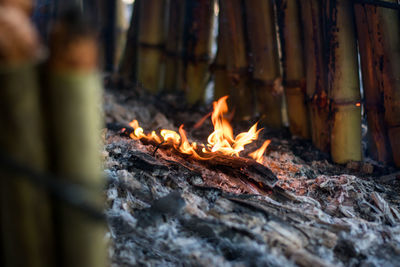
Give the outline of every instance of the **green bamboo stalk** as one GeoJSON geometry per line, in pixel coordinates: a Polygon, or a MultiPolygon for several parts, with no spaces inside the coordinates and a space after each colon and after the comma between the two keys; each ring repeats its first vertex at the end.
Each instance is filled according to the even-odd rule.
{"type": "Polygon", "coordinates": [[[226,63],[230,86],[229,85],[230,97],[230,104],[235,112],[235,120],[246,120],[250,118],[254,115],[254,110],[253,93],[248,83],[249,81],[248,66],[245,31],[243,5],[242,1],[238,0],[226,1],[228,0],[220,0],[220,10],[226,17],[221,24],[222,30],[226,32],[227,40],[226,52],[228,55],[226,63]]]}
{"type": "Polygon", "coordinates": [[[211,55],[212,33],[214,18],[214,0],[188,0],[186,6],[187,19],[185,23],[187,28],[185,36],[186,58],[185,83],[185,88],[187,101],[191,104],[204,101],[204,96],[206,87],[209,80],[209,70],[211,55]]]}
{"type": "Polygon", "coordinates": [[[299,136],[306,139],[310,138],[310,134],[308,112],[306,103],[305,80],[305,66],[303,54],[304,53],[299,2],[298,0],[278,0],[277,2],[278,18],[278,22],[280,30],[283,58],[284,80],[285,94],[287,105],[289,121],[289,125],[292,135],[299,136]]]}
{"type": "Polygon", "coordinates": [[[135,0],[133,7],[133,12],[128,32],[127,33],[127,39],[123,54],[121,60],[119,68],[119,73],[122,79],[126,81],[136,81],[136,77],[137,69],[136,70],[137,62],[138,39],[139,23],[139,18],[140,4],[141,0],[135,0]]]}
{"type": "Polygon", "coordinates": [[[324,55],[324,48],[322,22],[322,9],[319,0],[303,0],[300,2],[301,6],[303,31],[304,35],[304,53],[306,55],[306,90],[310,120],[312,140],[314,145],[321,150],[327,152],[330,150],[330,134],[329,111],[329,103],[326,82],[326,65],[324,55]]]}
{"type": "Polygon", "coordinates": [[[331,100],[332,119],[331,138],[331,152],[332,160],[337,163],[346,163],[350,161],[362,161],[361,134],[361,100],[359,82],[356,34],[353,5],[350,1],[344,0],[326,0],[327,32],[329,57],[328,66],[328,86],[329,96],[331,100]]]}
{"type": "Polygon", "coordinates": [[[185,9],[186,1],[182,0],[170,0],[168,12],[169,12],[168,25],[168,32],[166,41],[165,52],[165,74],[164,78],[163,87],[166,91],[172,92],[174,91],[183,90],[183,80],[184,76],[183,69],[184,61],[183,63],[184,41],[184,35],[185,9]]]}
{"type": "Polygon", "coordinates": [[[252,76],[256,90],[257,104],[257,110],[262,115],[261,120],[265,125],[275,128],[279,128],[283,126],[282,110],[283,92],[280,83],[280,72],[278,47],[273,1],[267,0],[247,0],[245,2],[247,27],[249,47],[250,61],[253,69],[252,76]]]}
{"type": "MultiPolygon", "coordinates": [[[[42,125],[42,113],[40,107],[40,91],[37,72],[40,50],[37,34],[26,14],[19,10],[11,7],[0,7],[0,97],[0,126],[2,133],[0,137],[0,153],[14,161],[38,172],[44,172],[47,166],[42,125]]],[[[36,187],[25,177],[2,169],[0,171],[0,234],[3,251],[4,261],[2,266],[32,266],[36,267],[53,266],[54,261],[52,228],[50,206],[47,193],[41,188],[36,187]]]]}
{"type": "Polygon", "coordinates": [[[115,51],[114,66],[119,66],[119,65],[122,60],[125,45],[126,45],[128,26],[125,16],[125,11],[126,7],[124,2],[122,1],[124,0],[117,0],[116,3],[116,30],[115,28],[116,34],[115,33],[116,37],[115,36],[116,42],[115,51]]]}
{"type": "Polygon", "coordinates": [[[228,55],[227,50],[229,45],[228,40],[226,35],[227,33],[222,26],[226,19],[223,10],[220,10],[218,17],[218,26],[217,49],[217,53],[214,61],[211,68],[214,78],[214,100],[218,100],[220,98],[224,96],[229,95],[229,79],[227,71],[227,61],[228,55]]]}
{"type": "Polygon", "coordinates": [[[138,82],[152,93],[157,93],[160,88],[162,76],[162,64],[163,48],[165,41],[165,14],[166,0],[146,0],[140,2],[139,19],[138,55],[137,58],[137,74],[138,82]]]}
{"type": "Polygon", "coordinates": [[[365,103],[364,105],[366,112],[368,124],[368,148],[370,156],[376,160],[385,163],[389,163],[393,161],[392,156],[391,149],[387,133],[384,117],[384,105],[383,94],[380,87],[379,76],[379,69],[377,65],[379,60],[379,55],[377,55],[377,46],[374,45],[374,29],[380,26],[376,13],[376,7],[359,4],[355,4],[355,11],[357,26],[357,33],[360,56],[365,103]]]}
{"type": "MultiPolygon", "coordinates": [[[[81,21],[71,21],[67,17],[61,19],[55,26],[50,37],[50,56],[46,73],[47,83],[45,94],[49,119],[49,136],[51,143],[53,171],[67,182],[80,185],[92,193],[86,197],[101,210],[104,202],[102,191],[104,184],[102,177],[101,164],[99,153],[101,144],[100,140],[101,114],[100,107],[102,91],[101,77],[97,69],[97,42],[91,31],[81,21]]],[[[56,212],[59,228],[59,266],[80,266],[95,267],[108,266],[106,245],[104,240],[105,230],[105,225],[93,220],[87,215],[63,203],[58,203],[56,212]]]]}

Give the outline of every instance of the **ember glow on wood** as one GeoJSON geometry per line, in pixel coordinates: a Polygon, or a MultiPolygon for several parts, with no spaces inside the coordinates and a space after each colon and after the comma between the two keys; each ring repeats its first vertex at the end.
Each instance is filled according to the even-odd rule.
{"type": "MultiPolygon", "coordinates": [[[[222,155],[234,156],[239,157],[240,152],[244,150],[244,147],[257,139],[259,134],[262,129],[257,129],[257,123],[252,126],[247,132],[243,132],[234,136],[232,127],[228,121],[224,116],[228,111],[228,107],[226,101],[228,97],[226,96],[213,103],[213,111],[211,117],[212,122],[214,126],[214,131],[208,136],[207,145],[189,142],[182,124],[179,129],[179,134],[175,131],[163,129],[158,135],[155,131],[145,135],[143,128],[140,127],[137,120],[133,120],[130,124],[134,131],[128,135],[132,138],[145,141],[161,146],[173,147],[178,152],[192,156],[196,159],[203,160],[215,160],[215,157],[222,155]]],[[[260,148],[249,155],[255,159],[259,163],[263,163],[263,155],[270,142],[268,139],[260,148]]]]}

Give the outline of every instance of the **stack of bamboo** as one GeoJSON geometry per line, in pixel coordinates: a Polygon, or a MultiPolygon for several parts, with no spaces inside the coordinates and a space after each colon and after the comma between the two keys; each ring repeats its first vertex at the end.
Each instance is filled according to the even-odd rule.
{"type": "MultiPolygon", "coordinates": [[[[103,224],[93,220],[85,214],[60,201],[50,198],[51,193],[31,181],[33,173],[46,173],[51,171],[66,182],[78,185],[90,192],[85,198],[101,211],[103,203],[102,192],[104,182],[101,178],[101,166],[99,154],[100,144],[99,132],[101,118],[99,108],[102,84],[97,69],[97,42],[91,31],[76,13],[68,13],[54,26],[50,40],[50,56],[45,64],[41,64],[44,60],[41,46],[35,30],[30,21],[27,9],[20,6],[18,1],[4,3],[0,1],[0,82],[2,86],[0,92],[0,127],[2,131],[0,138],[0,155],[27,168],[32,174],[17,174],[4,168],[4,162],[0,162],[0,232],[2,255],[2,266],[107,266],[106,244],[104,240],[105,229],[103,224]],[[39,79],[39,69],[42,75],[39,79]]],[[[46,182],[54,185],[55,180],[46,182]]]]}

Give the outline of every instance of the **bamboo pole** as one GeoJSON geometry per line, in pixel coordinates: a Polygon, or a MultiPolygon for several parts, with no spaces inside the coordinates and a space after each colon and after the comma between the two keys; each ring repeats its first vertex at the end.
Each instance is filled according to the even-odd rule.
{"type": "Polygon", "coordinates": [[[310,138],[310,133],[307,107],[306,103],[305,72],[305,66],[303,54],[304,53],[300,13],[300,6],[298,0],[277,0],[278,22],[280,28],[283,59],[284,83],[285,92],[289,121],[289,125],[292,135],[299,136],[306,139],[310,138]]]}
{"type": "Polygon", "coordinates": [[[185,23],[187,28],[185,31],[186,62],[185,79],[185,89],[187,101],[191,104],[204,101],[204,96],[206,87],[209,80],[209,69],[211,57],[212,32],[214,19],[214,0],[188,0],[186,6],[186,19],[185,23]]]}
{"type": "Polygon", "coordinates": [[[356,4],[355,8],[358,42],[360,56],[364,94],[365,101],[364,106],[366,111],[368,126],[368,147],[370,155],[373,159],[384,163],[388,163],[392,162],[392,155],[384,118],[384,102],[382,89],[379,80],[379,57],[377,53],[378,46],[374,45],[374,29],[380,26],[376,13],[376,7],[368,5],[356,4]]]}
{"type": "Polygon", "coordinates": [[[214,77],[214,100],[218,100],[220,98],[224,96],[229,95],[229,79],[227,71],[227,64],[228,54],[226,49],[230,43],[227,43],[227,33],[222,26],[226,18],[223,10],[220,10],[218,17],[218,26],[217,49],[217,53],[214,61],[211,67],[212,72],[214,77]]]}
{"type": "Polygon", "coordinates": [[[362,161],[361,134],[361,100],[359,82],[357,47],[353,5],[350,1],[344,0],[326,0],[327,32],[328,49],[329,53],[328,68],[328,86],[329,96],[331,100],[332,119],[331,138],[331,155],[334,162],[343,164],[349,161],[362,161]]]}
{"type": "MultiPolygon", "coordinates": [[[[102,189],[105,184],[102,178],[100,155],[100,141],[101,113],[100,108],[102,89],[100,74],[97,70],[98,51],[96,39],[80,18],[72,16],[65,15],[55,25],[50,36],[50,55],[46,71],[47,82],[46,93],[49,127],[48,131],[53,162],[52,161],[53,171],[68,182],[84,187],[92,193],[86,197],[96,206],[102,209],[103,205],[102,189]]],[[[56,212],[59,228],[59,266],[78,266],[95,267],[108,266],[106,245],[104,239],[105,229],[103,224],[93,220],[85,214],[63,203],[59,203],[56,212]]]]}
{"type": "MultiPolygon", "coordinates": [[[[0,141],[0,153],[19,163],[39,172],[44,172],[47,163],[43,141],[42,116],[40,107],[37,68],[41,48],[38,39],[37,34],[26,14],[14,8],[0,6],[0,126],[1,130],[0,141]]],[[[53,266],[52,224],[48,196],[44,190],[35,186],[25,177],[0,169],[0,234],[2,246],[4,250],[4,261],[2,266],[31,266],[36,267],[53,266]]]]}
{"type": "Polygon", "coordinates": [[[279,128],[283,126],[282,115],[282,96],[283,92],[281,87],[280,78],[280,72],[278,47],[273,1],[269,0],[245,0],[247,30],[248,34],[250,61],[253,69],[252,76],[256,90],[257,104],[258,112],[262,115],[261,120],[265,125],[275,128],[279,128]]]}
{"type": "Polygon", "coordinates": [[[316,0],[301,0],[301,5],[302,21],[304,37],[304,53],[306,55],[306,90],[310,119],[311,133],[313,144],[322,151],[328,152],[330,148],[330,135],[329,112],[329,103],[326,85],[326,66],[324,54],[324,49],[321,8],[320,1],[316,0]]]}
{"type": "Polygon", "coordinates": [[[166,40],[165,53],[165,74],[163,84],[163,89],[170,92],[183,90],[183,81],[184,75],[183,71],[184,65],[183,59],[184,47],[184,39],[185,7],[186,1],[182,0],[170,0],[168,10],[169,14],[168,21],[168,32],[166,40]]]}
{"type": "MultiPolygon", "coordinates": [[[[377,50],[379,61],[379,70],[378,75],[381,85],[381,89],[384,95],[385,121],[392,150],[393,159],[396,166],[400,167],[400,82],[400,39],[399,35],[400,27],[400,20],[398,10],[387,9],[379,7],[375,9],[377,22],[374,34],[374,44],[377,50]]],[[[398,1],[388,0],[387,3],[395,3],[398,1]]]]}
{"type": "Polygon", "coordinates": [[[254,108],[253,93],[249,87],[248,82],[249,78],[245,31],[243,5],[242,1],[238,0],[220,0],[220,10],[224,15],[226,19],[222,21],[221,26],[227,37],[225,50],[228,55],[226,65],[227,63],[227,71],[229,80],[230,104],[235,112],[235,120],[246,120],[250,118],[254,115],[254,108]]]}
{"type": "Polygon", "coordinates": [[[125,45],[126,45],[128,26],[126,19],[125,12],[126,7],[124,2],[122,1],[124,0],[117,0],[116,3],[116,27],[115,31],[116,31],[115,37],[116,41],[115,50],[114,65],[115,71],[117,71],[123,55],[125,45]]]}
{"type": "Polygon", "coordinates": [[[127,39],[123,54],[121,60],[119,68],[119,73],[124,80],[129,81],[136,81],[136,77],[137,69],[136,71],[137,61],[138,40],[139,22],[139,18],[140,2],[143,0],[135,0],[133,7],[133,11],[129,28],[127,34],[127,39]]]}
{"type": "Polygon", "coordinates": [[[165,18],[165,10],[166,4],[165,0],[146,0],[140,2],[139,21],[138,51],[137,58],[137,74],[138,82],[151,93],[155,93],[159,92],[162,75],[162,63],[163,49],[165,38],[164,30],[165,18]]]}

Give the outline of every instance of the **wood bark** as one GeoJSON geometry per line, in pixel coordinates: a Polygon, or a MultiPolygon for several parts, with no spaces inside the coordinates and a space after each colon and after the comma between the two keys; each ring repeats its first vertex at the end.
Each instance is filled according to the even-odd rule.
{"type": "Polygon", "coordinates": [[[328,45],[327,49],[329,54],[328,65],[328,85],[329,97],[331,100],[332,121],[331,134],[331,152],[332,160],[337,163],[346,163],[350,161],[362,161],[361,134],[361,100],[359,83],[358,60],[353,4],[345,0],[327,0],[325,3],[327,22],[327,41],[328,45]]]}

